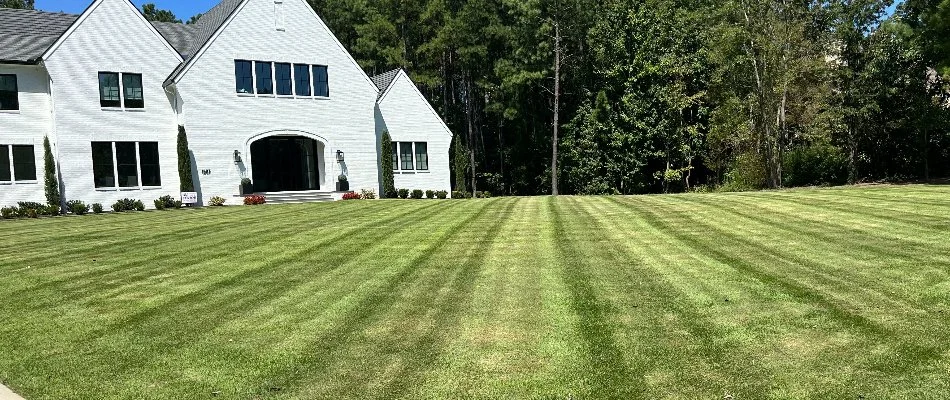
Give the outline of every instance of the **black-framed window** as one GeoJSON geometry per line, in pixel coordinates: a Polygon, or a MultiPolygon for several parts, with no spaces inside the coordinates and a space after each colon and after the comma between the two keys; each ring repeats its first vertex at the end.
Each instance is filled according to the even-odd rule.
{"type": "Polygon", "coordinates": [[[287,63],[275,63],[276,89],[277,95],[293,95],[293,81],[291,75],[291,64],[287,63]]]}
{"type": "Polygon", "coordinates": [[[119,73],[105,72],[99,72],[100,103],[101,107],[121,107],[120,89],[119,78],[119,73]]]}
{"type": "Polygon", "coordinates": [[[14,74],[0,74],[0,110],[19,110],[17,76],[14,74]]]}
{"type": "Polygon", "coordinates": [[[312,91],[309,65],[305,64],[294,64],[294,74],[296,94],[298,96],[311,96],[312,91]]]}
{"type": "Polygon", "coordinates": [[[269,62],[255,61],[256,89],[256,94],[261,94],[270,95],[274,93],[272,73],[272,63],[269,62]]]}
{"type": "Polygon", "coordinates": [[[312,71],[313,69],[314,92],[314,96],[321,97],[329,97],[328,76],[327,66],[313,66],[312,71]]]}
{"type": "Polygon", "coordinates": [[[124,106],[127,108],[144,108],[144,97],[142,81],[142,74],[123,73],[122,75],[124,96],[124,106]]]}
{"type": "Polygon", "coordinates": [[[415,149],[416,169],[418,170],[425,171],[429,169],[428,165],[427,144],[426,142],[415,142],[415,149]]]}
{"type": "Polygon", "coordinates": [[[119,187],[139,187],[138,170],[138,164],[136,154],[136,147],[135,142],[115,142],[117,175],[119,187]]]}
{"type": "Polygon", "coordinates": [[[236,93],[250,94],[254,93],[254,84],[252,66],[252,62],[245,60],[235,60],[236,93]]]}
{"type": "Polygon", "coordinates": [[[391,143],[392,147],[392,157],[393,169],[394,171],[399,170],[399,161],[398,144],[397,142],[393,142],[391,143]]]}
{"type": "Polygon", "coordinates": [[[401,170],[414,170],[413,159],[413,147],[411,142],[400,142],[400,150],[401,170]]]}
{"type": "Polygon", "coordinates": [[[12,145],[13,171],[13,176],[15,181],[34,181],[37,179],[36,170],[34,146],[32,145],[12,145]]]}
{"type": "Polygon", "coordinates": [[[93,175],[96,188],[116,187],[112,142],[92,142],[93,175]]]}
{"type": "Polygon", "coordinates": [[[12,178],[10,159],[10,150],[9,146],[5,145],[0,145],[0,182],[10,182],[12,178]]]}
{"type": "Polygon", "coordinates": [[[156,187],[161,186],[161,179],[160,174],[158,142],[139,142],[139,156],[141,171],[141,180],[142,186],[151,186],[156,187]]]}

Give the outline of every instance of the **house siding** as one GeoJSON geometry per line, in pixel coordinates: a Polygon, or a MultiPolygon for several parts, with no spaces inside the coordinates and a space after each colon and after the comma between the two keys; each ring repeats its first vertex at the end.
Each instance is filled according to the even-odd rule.
{"type": "Polygon", "coordinates": [[[0,65],[0,74],[13,74],[17,76],[19,111],[0,111],[0,145],[33,145],[36,164],[36,173],[37,181],[24,183],[0,183],[0,206],[12,205],[20,201],[31,201],[45,203],[45,191],[43,183],[43,140],[45,136],[50,135],[52,122],[49,92],[49,79],[44,69],[38,66],[0,65]]]}
{"type": "Polygon", "coordinates": [[[394,171],[394,182],[397,189],[443,190],[451,191],[449,159],[449,151],[452,135],[415,85],[404,72],[400,72],[378,105],[380,119],[377,124],[377,131],[388,131],[393,142],[427,142],[429,165],[429,171],[394,171]]]}
{"type": "Polygon", "coordinates": [[[322,190],[334,190],[336,177],[345,171],[352,190],[368,189],[379,190],[378,167],[378,140],[375,134],[374,110],[377,94],[375,87],[303,0],[284,0],[284,30],[276,29],[273,0],[249,0],[235,15],[176,85],[183,100],[183,119],[188,133],[190,146],[193,151],[203,198],[238,195],[241,178],[252,176],[253,163],[249,147],[254,140],[274,134],[301,135],[316,139],[324,144],[320,157],[322,190]],[[237,94],[235,90],[234,60],[247,60],[322,65],[328,66],[330,97],[317,99],[273,96],[249,96],[237,94]],[[345,152],[345,164],[336,163],[336,150],[345,152]],[[236,164],[233,157],[235,149],[241,153],[242,163],[236,164]]]}
{"type": "Polygon", "coordinates": [[[57,137],[57,153],[60,166],[64,200],[79,199],[89,203],[101,203],[107,207],[122,197],[140,199],[150,205],[152,200],[165,195],[179,196],[176,146],[177,128],[173,100],[161,86],[168,74],[181,62],[177,56],[136,12],[126,0],[103,0],[58,47],[45,62],[51,81],[52,102],[56,106],[53,127],[57,137]],[[93,141],[116,142],[158,142],[162,187],[155,189],[96,189],[94,183],[91,146],[93,141]],[[99,71],[137,73],[142,74],[145,109],[139,110],[107,110],[100,106],[98,75],[99,71]]]}

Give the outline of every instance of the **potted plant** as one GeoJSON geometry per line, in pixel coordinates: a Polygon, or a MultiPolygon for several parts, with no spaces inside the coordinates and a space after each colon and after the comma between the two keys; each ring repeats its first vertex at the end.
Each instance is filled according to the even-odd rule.
{"type": "Polygon", "coordinates": [[[336,190],[339,192],[344,192],[349,191],[349,185],[347,176],[341,174],[338,178],[338,180],[336,190]]]}
{"type": "Polygon", "coordinates": [[[253,183],[252,183],[251,179],[247,178],[243,178],[241,181],[240,190],[241,195],[244,196],[249,195],[254,193],[253,183]]]}

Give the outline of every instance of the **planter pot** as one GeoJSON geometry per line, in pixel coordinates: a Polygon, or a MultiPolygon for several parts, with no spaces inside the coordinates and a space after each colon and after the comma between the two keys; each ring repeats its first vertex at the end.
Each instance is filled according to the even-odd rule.
{"type": "Polygon", "coordinates": [[[340,192],[349,191],[349,183],[348,181],[346,182],[337,182],[336,187],[337,191],[340,192]]]}
{"type": "Polygon", "coordinates": [[[254,192],[253,184],[241,184],[240,187],[240,192],[242,196],[247,195],[253,194],[254,192]]]}

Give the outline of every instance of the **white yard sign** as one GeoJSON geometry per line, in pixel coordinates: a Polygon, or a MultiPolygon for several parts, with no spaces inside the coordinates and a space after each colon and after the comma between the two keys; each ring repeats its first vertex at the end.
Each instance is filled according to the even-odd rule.
{"type": "Polygon", "coordinates": [[[182,192],[181,195],[181,199],[182,203],[187,204],[197,204],[198,202],[198,196],[196,192],[182,192]]]}

